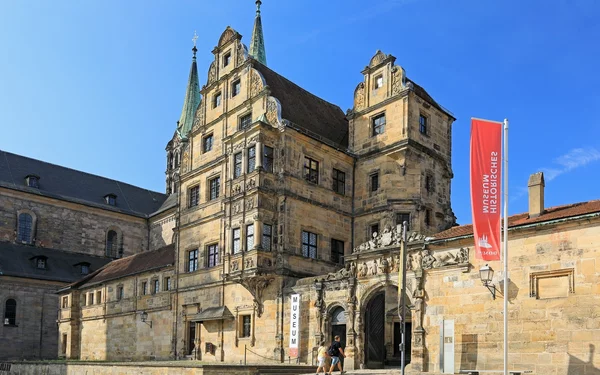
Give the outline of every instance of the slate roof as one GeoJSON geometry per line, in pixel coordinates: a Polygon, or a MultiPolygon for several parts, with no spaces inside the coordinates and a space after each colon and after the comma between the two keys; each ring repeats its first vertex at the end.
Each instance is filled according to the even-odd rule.
{"type": "MultiPolygon", "coordinates": [[[[515,228],[526,225],[561,219],[571,218],[583,215],[597,213],[600,215],[600,199],[591,201],[571,204],[547,208],[542,215],[534,218],[529,218],[529,213],[523,213],[509,216],[508,220],[509,228],[515,228]]],[[[473,227],[470,223],[469,225],[456,226],[433,236],[434,238],[433,243],[437,240],[442,240],[473,235],[473,227]]]]}
{"type": "Polygon", "coordinates": [[[29,193],[73,202],[138,216],[145,217],[158,210],[167,198],[165,194],[159,193],[107,178],[83,172],[0,150],[0,187],[23,191],[29,193]],[[29,175],[39,175],[39,189],[26,186],[25,178],[29,175]],[[116,206],[112,206],[105,203],[104,197],[111,193],[117,196],[116,206]]]}
{"type": "Polygon", "coordinates": [[[101,268],[112,260],[108,258],[95,256],[47,248],[42,248],[8,242],[0,242],[0,276],[10,276],[52,281],[56,281],[70,283],[82,278],[80,263],[89,263],[89,272],[91,273],[101,268]],[[34,257],[43,256],[47,257],[46,264],[46,269],[38,269],[34,257]]]}
{"type": "Polygon", "coordinates": [[[156,250],[140,253],[113,261],[95,274],[76,283],[72,286],[87,286],[121,278],[124,277],[137,274],[156,269],[173,266],[175,258],[175,246],[172,244],[163,247],[156,250]]]}
{"type": "Polygon", "coordinates": [[[263,76],[271,91],[271,95],[280,101],[282,109],[282,118],[290,121],[308,132],[324,138],[330,141],[337,147],[345,150],[348,146],[349,125],[344,113],[341,108],[314,95],[277,73],[255,60],[252,60],[253,67],[259,71],[263,76]]]}
{"type": "Polygon", "coordinates": [[[437,103],[427,92],[424,88],[414,82],[414,81],[407,78],[407,82],[411,82],[413,85],[413,91],[419,96],[427,101],[437,109],[447,114],[453,118],[455,121],[456,119],[452,113],[448,110],[437,103]]]}
{"type": "Polygon", "coordinates": [[[149,216],[152,216],[157,215],[174,207],[178,204],[178,193],[171,193],[163,203],[158,209],[158,210],[154,212],[149,216]]]}

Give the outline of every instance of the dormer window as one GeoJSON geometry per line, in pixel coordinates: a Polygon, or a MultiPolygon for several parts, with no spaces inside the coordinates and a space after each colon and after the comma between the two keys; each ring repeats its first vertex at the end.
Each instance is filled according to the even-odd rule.
{"type": "Polygon", "coordinates": [[[28,175],[26,178],[26,183],[28,187],[37,188],[39,188],[39,176],[33,175],[28,175]]]}
{"type": "Polygon", "coordinates": [[[47,257],[45,256],[34,256],[34,257],[30,259],[34,262],[34,266],[38,269],[44,270],[47,269],[47,257]]]}
{"type": "Polygon", "coordinates": [[[223,66],[225,67],[229,65],[231,61],[231,53],[229,52],[225,54],[223,58],[223,66]]]}
{"type": "Polygon", "coordinates": [[[383,87],[383,77],[384,76],[380,75],[375,78],[375,89],[377,89],[383,87]]]}
{"type": "Polygon", "coordinates": [[[89,264],[85,263],[87,264],[81,264],[81,274],[84,275],[85,275],[89,274],[89,264]]]}
{"type": "Polygon", "coordinates": [[[116,202],[117,196],[113,194],[108,194],[104,197],[106,204],[113,206],[116,206],[116,202]]]}

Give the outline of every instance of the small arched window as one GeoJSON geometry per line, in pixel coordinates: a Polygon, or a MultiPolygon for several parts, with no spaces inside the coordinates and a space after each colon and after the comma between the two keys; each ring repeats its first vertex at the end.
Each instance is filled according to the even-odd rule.
{"type": "Polygon", "coordinates": [[[16,300],[12,299],[8,299],[5,304],[4,323],[4,325],[16,325],[16,311],[17,305],[16,300]]]}
{"type": "Polygon", "coordinates": [[[31,215],[27,213],[21,213],[18,217],[18,233],[17,238],[19,242],[30,244],[32,240],[33,219],[31,215]]]}
{"type": "Polygon", "coordinates": [[[107,234],[106,241],[106,256],[111,257],[115,257],[117,256],[118,248],[118,237],[117,232],[113,230],[109,230],[107,234]]]}
{"type": "Polygon", "coordinates": [[[331,316],[331,324],[334,325],[346,324],[346,315],[344,309],[341,307],[337,307],[332,311],[331,316]]]}

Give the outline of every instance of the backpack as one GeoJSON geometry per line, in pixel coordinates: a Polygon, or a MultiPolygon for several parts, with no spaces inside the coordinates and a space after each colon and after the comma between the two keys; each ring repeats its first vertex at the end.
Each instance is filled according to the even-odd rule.
{"type": "Polygon", "coordinates": [[[332,346],[331,344],[327,350],[327,354],[332,357],[334,356],[338,356],[337,355],[336,351],[337,352],[333,347],[333,343],[332,346]]]}

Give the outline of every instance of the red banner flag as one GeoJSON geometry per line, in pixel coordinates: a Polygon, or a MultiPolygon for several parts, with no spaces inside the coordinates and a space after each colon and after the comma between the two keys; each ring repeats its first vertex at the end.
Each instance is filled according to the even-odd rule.
{"type": "Polygon", "coordinates": [[[501,160],[502,138],[502,123],[476,119],[472,119],[471,129],[470,158],[471,203],[472,207],[474,238],[477,258],[485,260],[500,260],[501,187],[501,160]]]}

